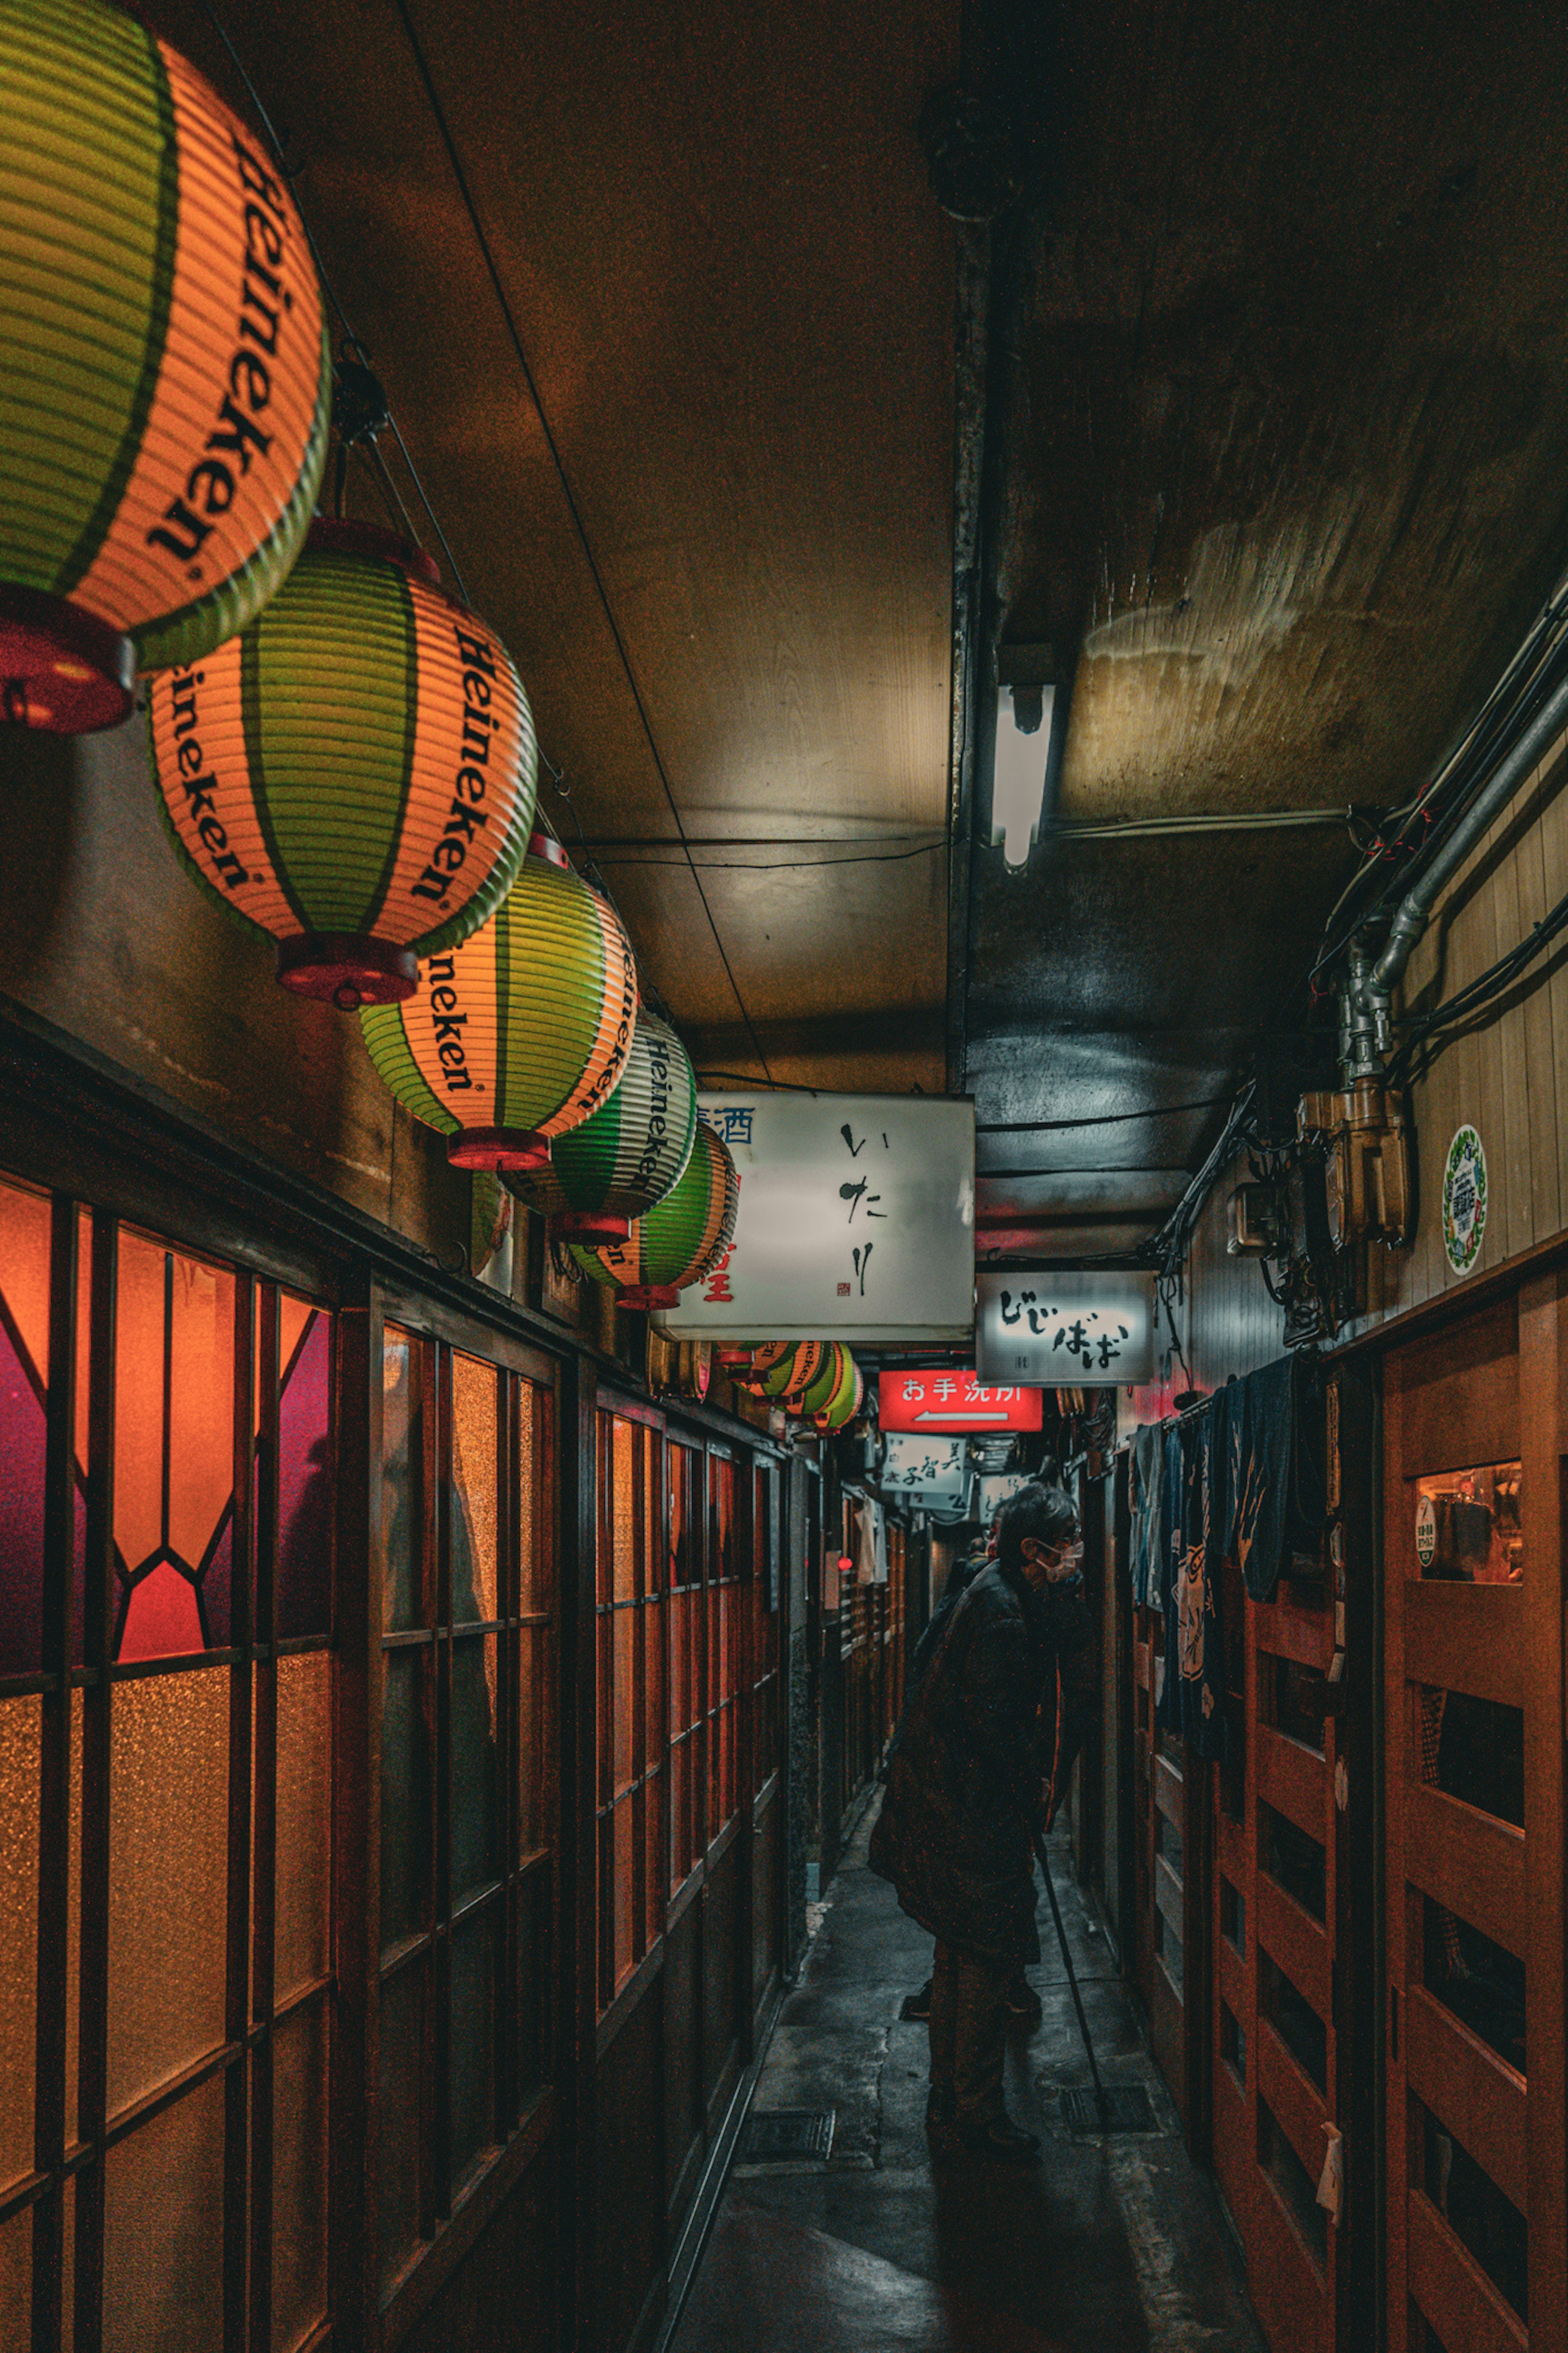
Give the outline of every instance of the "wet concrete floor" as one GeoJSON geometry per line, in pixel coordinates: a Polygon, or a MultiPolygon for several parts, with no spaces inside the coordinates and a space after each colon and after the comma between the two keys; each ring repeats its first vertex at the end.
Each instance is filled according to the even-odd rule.
{"type": "Polygon", "coordinates": [[[752,2104],[753,2112],[834,2108],[837,2125],[826,2163],[737,2168],[731,2176],[670,2353],[1264,2353],[1208,2183],[1188,2159],[1176,2117],[1115,1974],[1103,1935],[1077,1895],[1066,1841],[1054,1841],[1054,1873],[1102,2074],[1148,2088],[1160,2129],[1156,2134],[1074,2140],[1059,2117],[1058,2091],[1089,2080],[1043,1890],[1040,1900],[1042,2025],[1012,2035],[1006,2094],[1011,2113],[1043,2137],[1044,2160],[1037,2171],[931,2157],[924,2129],[926,2028],[900,2019],[901,2001],[929,1973],[931,1941],[899,1911],[891,1890],[866,1868],[868,1814],[839,1870],[799,1984],[785,2002],[752,2104]]]}

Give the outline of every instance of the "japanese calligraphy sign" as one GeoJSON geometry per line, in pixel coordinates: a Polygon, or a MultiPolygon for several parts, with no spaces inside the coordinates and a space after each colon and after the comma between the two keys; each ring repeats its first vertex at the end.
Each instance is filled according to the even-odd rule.
{"type": "Polygon", "coordinates": [[[1019,1472],[983,1476],[978,1482],[978,1506],[976,1515],[982,1527],[987,1527],[998,1510],[1027,1483],[1032,1474],[1019,1472]]]}
{"type": "Polygon", "coordinates": [[[1013,1384],[992,1388],[982,1384],[973,1371],[921,1370],[880,1373],[879,1379],[879,1427],[884,1431],[965,1431],[969,1430],[1037,1431],[1043,1427],[1043,1392],[1039,1388],[1013,1384]]]}
{"type": "Polygon", "coordinates": [[[977,1276],[976,1362],[980,1377],[989,1382],[1020,1382],[1065,1387],[1110,1386],[1152,1380],[1154,1369],[1151,1277],[1131,1274],[1001,1273],[986,1271],[977,1276]]]}
{"type": "Polygon", "coordinates": [[[731,1249],[703,1282],[691,1285],[656,1324],[672,1338],[742,1341],[826,1338],[848,1343],[906,1339],[968,1345],[973,1327],[974,1150],[973,1105],[966,1101],[923,1097],[762,1092],[700,1094],[700,1113],[728,1145],[740,1177],[739,1210],[731,1249]]]}
{"type": "Polygon", "coordinates": [[[966,1441],[957,1437],[896,1434],[888,1438],[880,1483],[884,1490],[920,1507],[940,1513],[961,1510],[967,1497],[969,1479],[966,1441]]]}

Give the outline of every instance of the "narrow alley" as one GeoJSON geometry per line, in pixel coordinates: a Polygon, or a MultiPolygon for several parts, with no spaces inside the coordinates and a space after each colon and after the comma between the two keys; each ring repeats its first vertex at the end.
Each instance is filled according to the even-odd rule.
{"type": "Polygon", "coordinates": [[[1010,2034],[1008,2109],[1043,2139],[1039,2170],[932,2158],[925,2135],[926,2027],[900,2014],[930,1968],[931,1943],[865,1863],[875,1800],[840,1865],[797,1986],[785,2000],[752,2101],[752,2122],[787,2111],[834,2115],[827,2158],[735,2164],[671,2348],[678,2353],[1014,2353],[1262,2352],[1212,2189],[1194,2167],[1099,1923],[1079,1896],[1067,1838],[1053,1839],[1053,1870],[1091,2033],[1106,2082],[1146,2088],[1158,2130],[1077,2139],[1062,2122],[1059,2094],[1089,2079],[1044,1893],[1038,1920],[1043,1962],[1028,1973],[1043,2001],[1042,2023],[1010,2034]]]}

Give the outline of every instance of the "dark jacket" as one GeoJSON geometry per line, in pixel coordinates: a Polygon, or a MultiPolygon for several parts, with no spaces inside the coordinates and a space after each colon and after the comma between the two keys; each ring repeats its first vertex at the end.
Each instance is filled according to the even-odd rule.
{"type": "Polygon", "coordinates": [[[975,1956],[1020,1966],[1038,1958],[1031,1827],[1050,1819],[1067,1784],[1094,1701],[1092,1630],[1079,1581],[1036,1592],[993,1563],[978,1576],[952,1614],[942,1644],[911,1699],[888,1770],[888,1786],[868,1854],[871,1867],[894,1884],[901,1907],[942,1942],[975,1956]]]}

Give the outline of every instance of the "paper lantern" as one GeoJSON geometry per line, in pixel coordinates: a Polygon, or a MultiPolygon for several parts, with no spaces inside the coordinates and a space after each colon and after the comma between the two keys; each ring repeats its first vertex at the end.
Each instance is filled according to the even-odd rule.
{"type": "Polygon", "coordinates": [[[460,944],[426,962],[423,990],[410,1001],[366,1008],[360,1017],[372,1060],[390,1091],[416,1117],[447,1134],[453,1165],[508,1173],[548,1165],[552,1140],[585,1122],[611,1096],[627,1057],[637,1012],[636,961],[625,930],[608,903],[571,870],[558,843],[536,834],[511,889],[490,923],[460,944]]]}
{"type": "Polygon", "coordinates": [[[804,1361],[807,1352],[802,1348],[802,1364],[783,1395],[783,1408],[786,1414],[818,1414],[839,1382],[839,1359],[843,1354],[834,1341],[818,1341],[818,1356],[809,1368],[804,1361]]]}
{"type": "Polygon", "coordinates": [[[288,988],[350,1008],[407,997],[417,986],[417,960],[459,944],[500,905],[524,856],[535,801],[536,746],[527,698],[504,649],[480,620],[441,591],[435,565],[409,543],[373,525],[318,520],[285,587],[238,638],[152,681],[149,726],[162,813],[186,869],[224,908],[277,940],[278,979],[288,988]]]}
{"type": "Polygon", "coordinates": [[[71,733],[106,727],[130,715],[134,671],[200,658],[246,625],[288,575],[313,511],[327,448],[331,379],[321,290],[299,216],[285,184],[247,129],[178,53],[103,0],[0,0],[0,694],[7,721],[71,733]]]}
{"type": "Polygon", "coordinates": [[[855,1417],[864,1401],[864,1377],[850,1352],[843,1350],[844,1360],[838,1383],[827,1403],[815,1417],[816,1425],[825,1430],[833,1431],[843,1428],[855,1417]]]}
{"type": "Polygon", "coordinates": [[[769,1394],[764,1385],[775,1372],[786,1380],[790,1365],[799,1344],[791,1341],[759,1344],[752,1347],[739,1346],[720,1348],[720,1361],[724,1365],[735,1385],[760,1398],[769,1394]]]}
{"type": "Polygon", "coordinates": [[[681,1288],[701,1280],[732,1241],[740,1187],[730,1152],[705,1122],[699,1121],[690,1157],[677,1186],[646,1217],[632,1223],[626,1241],[593,1250],[572,1244],[574,1258],[591,1279],[616,1292],[618,1306],[644,1311],[677,1305],[681,1288]]]}
{"type": "Polygon", "coordinates": [[[696,1080],[689,1057],[674,1032],[645,1007],[638,1010],[630,1049],[617,1083],[602,1107],[552,1145],[549,1166],[533,1172],[517,1172],[507,1180],[516,1196],[550,1219],[553,1237],[592,1245],[625,1241],[632,1220],[645,1214],[668,1194],[688,1165],[696,1130],[696,1080]]]}
{"type": "Polygon", "coordinates": [[[820,1372],[828,1344],[822,1342],[805,1342],[790,1345],[784,1356],[776,1361],[764,1376],[761,1394],[772,1400],[781,1400],[793,1389],[803,1389],[820,1372]]]}

